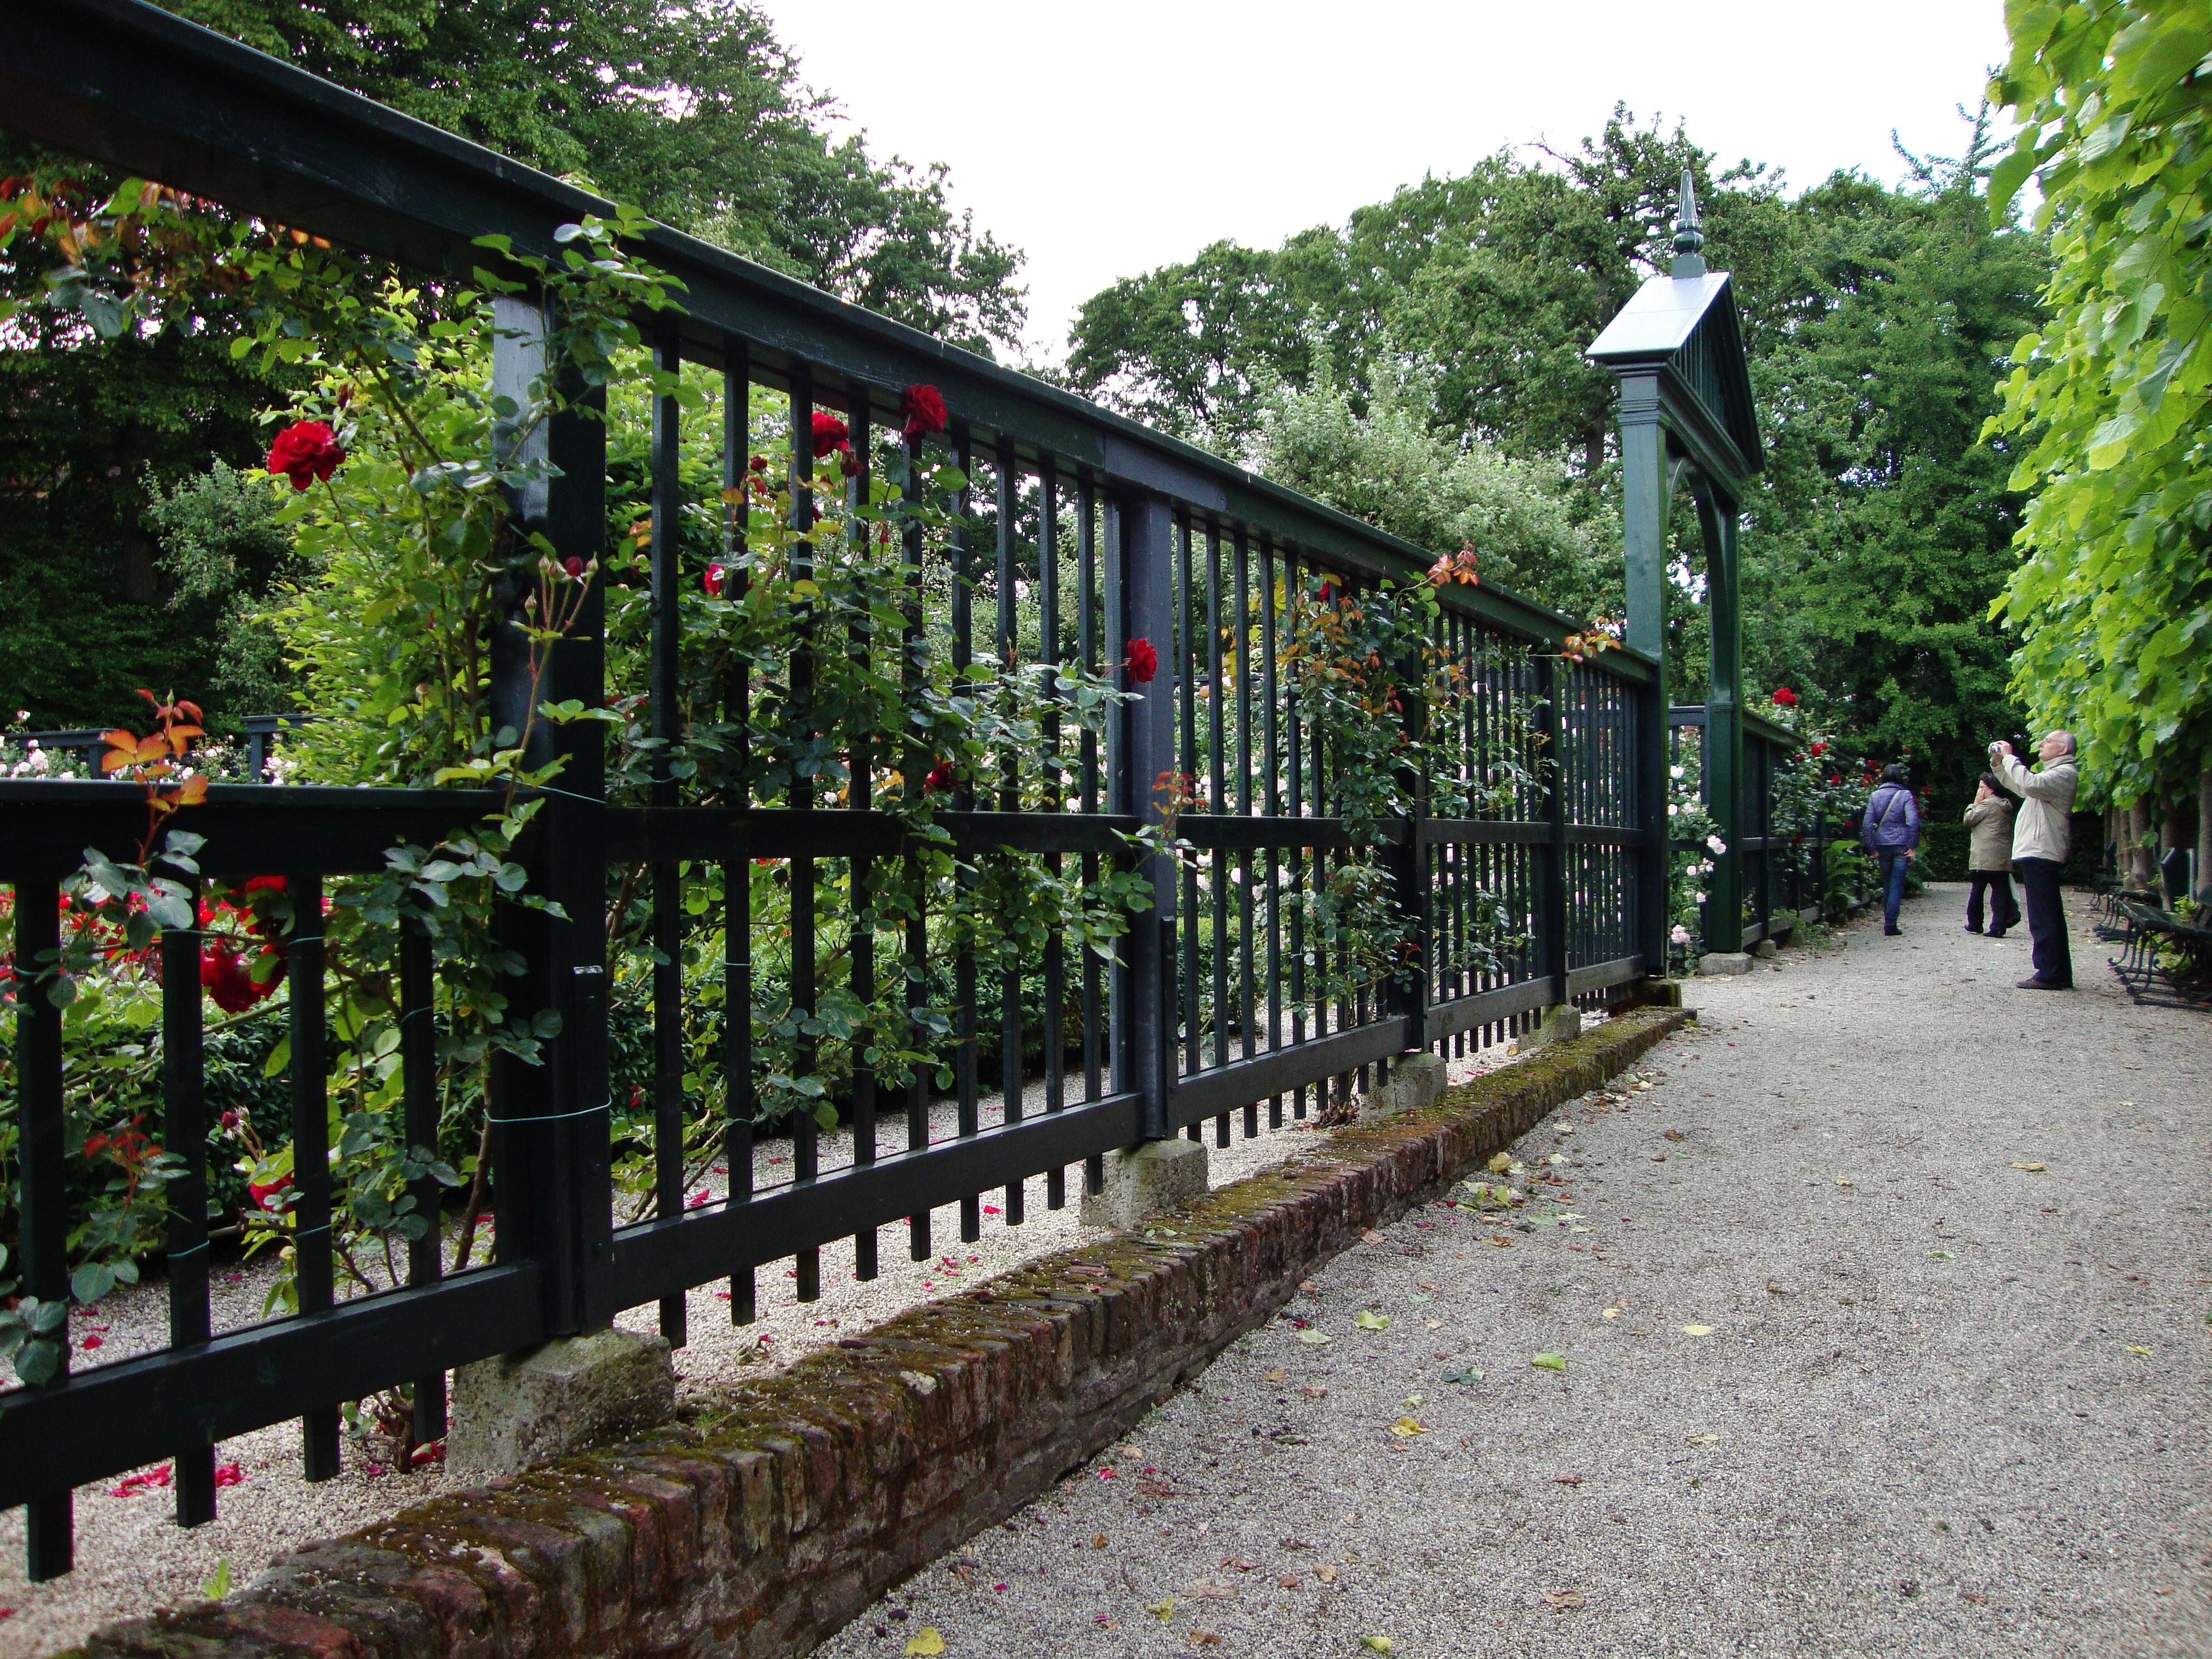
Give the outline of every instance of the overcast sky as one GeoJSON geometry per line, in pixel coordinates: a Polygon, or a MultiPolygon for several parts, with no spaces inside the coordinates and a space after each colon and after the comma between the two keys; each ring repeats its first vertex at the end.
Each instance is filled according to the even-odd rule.
{"type": "Polygon", "coordinates": [[[1080,5],[970,0],[950,6],[870,0],[764,0],[811,85],[834,94],[880,154],[950,165],[957,203],[1028,255],[1031,352],[1058,358],[1074,307],[1102,287],[1226,238],[1267,246],[1313,223],[1332,222],[1428,173],[1454,174],[1496,149],[1546,141],[1564,149],[1599,129],[1617,100],[1644,118],[1659,112],[1725,162],[1746,156],[1779,166],[1794,190],[1851,166],[1892,182],[1903,172],[1889,143],[1893,127],[1913,149],[1955,155],[1964,132],[1953,106],[1977,103],[1987,70],[2005,56],[2001,0],[1550,0],[1310,3],[1310,0],[1122,0],[1080,5]]]}

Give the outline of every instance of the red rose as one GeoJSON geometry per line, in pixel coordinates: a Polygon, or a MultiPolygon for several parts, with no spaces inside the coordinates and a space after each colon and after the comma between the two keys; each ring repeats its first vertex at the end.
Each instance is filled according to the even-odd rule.
{"type": "Polygon", "coordinates": [[[904,419],[903,435],[909,443],[945,432],[949,422],[947,407],[937,388],[925,383],[908,386],[902,397],[902,412],[904,419]]]}
{"type": "Polygon", "coordinates": [[[288,878],[282,876],[264,876],[251,878],[245,883],[241,890],[246,893],[267,890],[279,894],[288,893],[288,878]]]}
{"type": "Polygon", "coordinates": [[[210,997],[227,1013],[238,1014],[247,1011],[269,996],[283,978],[285,964],[280,954],[274,973],[264,982],[256,981],[247,963],[226,942],[217,941],[203,951],[200,972],[201,983],[210,997]]]}
{"type": "Polygon", "coordinates": [[[1786,708],[1796,706],[1800,700],[1797,694],[1790,688],[1784,686],[1777,689],[1772,695],[1772,701],[1776,705],[1786,708]]]}
{"type": "Polygon", "coordinates": [[[862,459],[847,446],[839,451],[840,465],[842,475],[848,478],[857,477],[862,469],[862,459]]]}
{"type": "Polygon", "coordinates": [[[724,597],[727,578],[726,568],[717,562],[708,566],[702,578],[702,588],[709,597],[718,599],[724,597]]]}
{"type": "Polygon", "coordinates": [[[584,578],[586,568],[585,560],[576,556],[570,556],[562,561],[562,569],[571,579],[580,580],[584,578]]]}
{"type": "Polygon", "coordinates": [[[1139,638],[1130,641],[1127,647],[1124,666],[1133,684],[1145,684],[1155,679],[1158,665],[1158,656],[1156,649],[1146,639],[1139,638]]]}
{"type": "Polygon", "coordinates": [[[338,447],[330,427],[322,422],[301,422],[289,428],[276,438],[267,460],[267,471],[273,476],[288,477],[295,491],[305,491],[313,481],[327,481],[346,458],[343,450],[338,447]]]}
{"type": "Polygon", "coordinates": [[[769,459],[763,455],[755,455],[750,459],[749,467],[751,471],[757,474],[764,474],[769,469],[769,459]]]}
{"type": "Polygon", "coordinates": [[[817,410],[811,415],[812,453],[818,458],[846,447],[848,442],[848,429],[846,422],[826,410],[817,410]]]}
{"type": "Polygon", "coordinates": [[[956,781],[953,770],[949,763],[939,763],[930,770],[925,780],[925,792],[936,793],[953,788],[956,781]]]}
{"type": "Polygon", "coordinates": [[[292,1176],[288,1173],[277,1176],[274,1181],[265,1183],[248,1182],[248,1191],[256,1206],[269,1211],[272,1206],[270,1200],[289,1190],[292,1184],[292,1176]]]}

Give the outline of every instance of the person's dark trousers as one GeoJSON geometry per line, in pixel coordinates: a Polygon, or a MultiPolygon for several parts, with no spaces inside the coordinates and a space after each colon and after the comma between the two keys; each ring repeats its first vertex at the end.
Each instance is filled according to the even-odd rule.
{"type": "Polygon", "coordinates": [[[2034,977],[2048,984],[2069,988],[2072,983],[2070,953],[2061,896],[2059,877],[2062,866],[2055,860],[2024,858],[2014,862],[2025,891],[2027,915],[2032,937],[2034,977]]]}
{"type": "Polygon", "coordinates": [[[1886,930],[1894,930],[1897,927],[1905,887],[1908,860],[1906,850],[1902,848],[1881,848],[1878,854],[1881,877],[1884,892],[1884,919],[1886,930]]]}
{"type": "Polygon", "coordinates": [[[1991,937],[2001,936],[2021,921],[2020,908],[2013,895],[2009,876],[2006,872],[1971,871],[1971,889],[1966,915],[1966,929],[1978,933],[1984,931],[1984,897],[1985,890],[1989,895],[1988,930],[1991,937]]]}

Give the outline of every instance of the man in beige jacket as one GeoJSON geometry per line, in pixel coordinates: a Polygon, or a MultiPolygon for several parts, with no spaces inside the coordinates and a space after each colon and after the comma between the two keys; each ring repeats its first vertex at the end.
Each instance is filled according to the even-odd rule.
{"type": "Polygon", "coordinates": [[[2070,956],[2058,878],[2070,848],[2069,811],[2078,787],[2075,741],[2069,732],[2054,729],[2038,745],[2043,765],[2032,773],[2005,742],[1992,744],[1990,753],[1992,769],[2009,790],[2022,797],[2014,825],[2012,857],[2022,884],[2033,944],[2033,975],[2018,983],[2024,989],[2072,989],[2070,956]]]}

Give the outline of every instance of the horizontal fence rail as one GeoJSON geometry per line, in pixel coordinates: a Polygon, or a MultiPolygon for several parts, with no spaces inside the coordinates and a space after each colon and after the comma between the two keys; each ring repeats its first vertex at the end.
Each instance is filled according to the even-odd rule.
{"type": "MultiPolygon", "coordinates": [[[[173,1456],[181,1522],[212,1517],[216,1440],[296,1416],[309,1480],[337,1473],[341,1405],[406,1384],[418,1439],[443,1433],[447,1371],[649,1306],[680,1346],[691,1289],[726,1282],[734,1322],[757,1316],[758,1269],[788,1261],[799,1300],[819,1297],[825,1250],[872,1279],[884,1240],[927,1261],[938,1208],[974,1241],[988,1198],[1010,1225],[1098,1182],[1108,1153],[1173,1134],[1252,1135],[1332,1110],[1410,1053],[1466,1054],[1567,1001],[1601,1006],[1662,963],[1667,896],[1645,874],[1668,830],[1643,763],[1668,737],[1656,669],[1632,651],[1561,656],[1577,623],[1486,585],[1441,586],[1422,647],[1451,697],[1391,712],[1432,763],[1402,783],[1412,808],[1376,816],[1349,798],[1355,734],[1318,719],[1310,664],[1338,620],[1424,574],[1432,556],[1188,446],[659,226],[639,252],[684,281],[680,315],[647,318],[653,369],[705,387],[706,415],[649,398],[652,510],[641,580],[591,580],[574,635],[551,647],[544,698],[623,708],[653,739],[641,776],[614,775],[599,723],[536,728],[559,781],[539,791],[219,786],[176,820],[200,837],[199,888],[281,875],[292,908],[285,990],[299,1312],[216,1332],[208,1286],[208,1103],[198,933],[173,927],[160,940],[162,1144],[182,1161],[161,1250],[172,1339],[165,1349],[0,1393],[0,1506],[28,1504],[33,1576],[69,1570],[71,1487],[173,1456]],[[499,923],[514,1012],[543,1039],[536,1060],[495,1055],[482,1083],[490,1255],[441,1267],[441,1230],[402,1252],[396,1283],[349,1291],[332,1266],[331,996],[358,963],[329,957],[313,918],[405,849],[448,846],[519,799],[538,809],[514,853],[527,877],[499,923]],[[833,669],[896,688],[908,712],[936,684],[978,702],[1032,684],[1024,730],[936,790],[937,754],[831,728],[815,700],[833,669]],[[742,599],[762,522],[729,496],[779,503],[798,624],[782,659],[730,672],[713,700],[693,693],[723,605],[742,599]],[[1135,878],[1143,900],[1109,950],[1072,949],[1054,929],[983,935],[994,885],[1018,869],[1027,893],[1135,878]],[[751,738],[773,706],[792,751],[827,753],[840,771],[684,772],[671,758],[708,726],[751,738]],[[904,1067],[822,1017],[832,1005],[945,1018],[927,1065],[904,1067]],[[871,489],[938,469],[957,481],[955,511],[875,537],[871,489]],[[902,394],[919,382],[941,390],[951,416],[942,435],[901,432],[902,394]],[[831,626],[815,605],[834,580],[874,603],[831,626]],[[842,472],[815,453],[817,414],[844,427],[842,472]],[[608,644],[633,601],[650,620],[634,653],[608,644]],[[1115,693],[1093,719],[1067,687],[1115,693]]],[[[0,110],[17,134],[437,276],[481,264],[487,234],[550,255],[560,228],[608,204],[131,0],[58,0],[17,20],[0,55],[0,110]]],[[[32,981],[58,945],[58,902],[88,848],[129,860],[146,834],[144,789],[128,782],[0,782],[0,881],[12,889],[24,1291],[67,1296],[64,1182],[70,1102],[62,1016],[32,981]]],[[[540,434],[552,481],[519,513],[564,559],[609,559],[607,423],[564,411],[540,434]]],[[[434,1146],[442,1128],[435,1034],[451,1035],[427,935],[396,928],[397,1134],[434,1146]]],[[[520,392],[546,320],[528,296],[501,300],[494,390],[520,392]]],[[[493,702],[527,708],[534,686],[494,652],[493,702]]],[[[1762,920],[1796,890],[1759,877],[1762,920]]]]}

